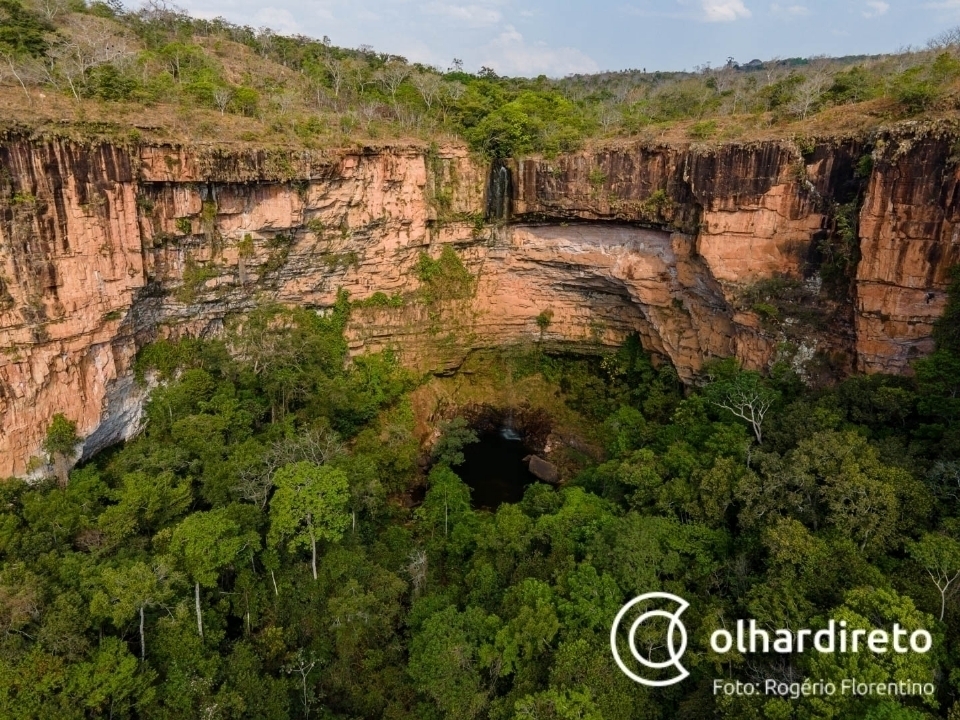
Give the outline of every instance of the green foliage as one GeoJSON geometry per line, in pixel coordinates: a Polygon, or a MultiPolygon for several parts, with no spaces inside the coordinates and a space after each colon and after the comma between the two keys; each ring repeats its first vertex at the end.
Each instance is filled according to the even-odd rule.
{"type": "Polygon", "coordinates": [[[48,49],[46,34],[54,30],[53,26],[39,15],[23,6],[19,0],[0,0],[0,53],[16,56],[42,57],[48,49]]]}
{"type": "Polygon", "coordinates": [[[475,125],[467,125],[465,136],[474,148],[495,158],[508,158],[530,153],[542,153],[548,156],[577,149],[590,128],[592,124],[575,105],[558,93],[524,91],[515,98],[489,113],[475,125]]]}
{"type": "Polygon", "coordinates": [[[930,79],[926,75],[923,68],[917,67],[905,71],[894,79],[892,89],[894,97],[904,107],[908,114],[914,115],[922,112],[932,105],[940,96],[940,88],[930,79]]]}
{"type": "Polygon", "coordinates": [[[176,297],[179,302],[186,304],[190,304],[196,301],[198,295],[207,281],[218,276],[218,272],[215,266],[197,263],[188,253],[184,266],[180,288],[176,291],[176,297]]]}
{"type": "Polygon", "coordinates": [[[535,320],[540,332],[541,337],[543,336],[551,324],[554,313],[550,308],[546,310],[542,311],[536,316],[535,320]]]}
{"type": "Polygon", "coordinates": [[[432,259],[427,253],[421,253],[415,269],[421,284],[420,292],[424,303],[430,304],[442,301],[466,299],[472,295],[474,287],[474,278],[465,266],[457,253],[451,246],[446,245],[437,259],[432,259]]]}
{"type": "Polygon", "coordinates": [[[44,449],[51,457],[55,455],[72,456],[80,439],[76,434],[77,426],[75,422],[67,419],[63,413],[56,413],[53,418],[47,430],[43,445],[44,449]]]}
{"type": "Polygon", "coordinates": [[[291,553],[297,546],[308,547],[317,540],[335,542],[340,539],[348,523],[346,512],[348,481],[342,470],[301,461],[278,469],[273,478],[276,491],[270,503],[271,524],[268,542],[275,547],[285,540],[291,553]]]}
{"type": "Polygon", "coordinates": [[[717,121],[709,120],[698,122],[691,126],[689,133],[694,139],[703,140],[713,137],[717,131],[717,121]]]}
{"type": "Polygon", "coordinates": [[[440,425],[440,435],[434,444],[431,453],[434,462],[440,465],[445,465],[449,467],[455,467],[462,464],[465,460],[462,450],[466,445],[478,442],[479,438],[474,430],[470,428],[466,420],[459,417],[440,425]]]}
{"type": "Polygon", "coordinates": [[[876,77],[860,64],[848,70],[838,72],[834,75],[832,84],[825,93],[825,100],[836,104],[856,103],[871,99],[879,94],[880,90],[876,77]]]}
{"type": "Polygon", "coordinates": [[[196,512],[188,516],[173,529],[169,547],[172,554],[178,558],[188,576],[195,582],[207,587],[215,587],[221,570],[234,562],[241,550],[247,550],[252,554],[259,550],[260,539],[258,534],[244,534],[241,527],[231,516],[229,508],[218,508],[207,512],[196,512]]]}
{"type": "Polygon", "coordinates": [[[405,303],[404,297],[398,292],[391,295],[378,291],[366,299],[357,301],[353,301],[355,306],[361,307],[387,308],[385,307],[396,308],[402,307],[405,303]]]}
{"type": "Polygon", "coordinates": [[[948,352],[955,356],[960,356],[960,264],[950,269],[950,283],[948,287],[948,301],[943,314],[935,323],[934,334],[938,349],[948,352]]]}

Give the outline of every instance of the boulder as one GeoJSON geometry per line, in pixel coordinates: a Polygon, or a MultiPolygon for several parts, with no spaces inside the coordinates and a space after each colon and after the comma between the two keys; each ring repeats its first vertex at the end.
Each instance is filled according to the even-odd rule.
{"type": "Polygon", "coordinates": [[[530,455],[523,459],[528,463],[528,468],[531,474],[543,481],[551,484],[555,484],[559,483],[559,472],[556,466],[549,462],[535,455],[530,455]]]}

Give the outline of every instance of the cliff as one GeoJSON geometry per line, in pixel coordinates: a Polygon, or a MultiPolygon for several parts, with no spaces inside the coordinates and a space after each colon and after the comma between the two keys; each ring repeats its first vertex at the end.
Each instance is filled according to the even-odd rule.
{"type": "Polygon", "coordinates": [[[392,147],[323,153],[80,144],[64,140],[12,137],[0,143],[0,477],[25,473],[53,414],[61,411],[79,424],[85,456],[136,431],[145,391],[133,381],[132,362],[139,347],[159,336],[218,333],[225,319],[265,300],[327,308],[343,287],[357,303],[348,332],[354,354],[393,346],[408,364],[435,370],[454,369],[471,349],[521,341],[592,350],[639,331],[648,349],[673,363],[690,380],[707,357],[736,355],[750,368],[785,359],[810,377],[825,372],[908,372],[910,360],[930,350],[931,323],[943,310],[946,270],[959,261],[957,184],[960,178],[953,135],[912,128],[864,140],[832,140],[798,146],[790,141],[714,147],[620,145],[550,160],[528,159],[488,169],[459,148],[392,147]],[[476,279],[469,295],[432,300],[419,293],[415,266],[422,251],[436,256],[442,246],[451,245],[476,279]]]}

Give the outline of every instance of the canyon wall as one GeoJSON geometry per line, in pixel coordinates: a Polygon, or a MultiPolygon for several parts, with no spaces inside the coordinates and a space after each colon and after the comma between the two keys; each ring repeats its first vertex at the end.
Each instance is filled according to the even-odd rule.
{"type": "Polygon", "coordinates": [[[956,228],[958,170],[952,137],[913,129],[864,141],[776,142],[714,147],[614,147],[547,160],[525,159],[489,169],[460,148],[394,147],[337,152],[229,151],[216,148],[128,147],[12,137],[0,144],[0,477],[26,473],[54,413],[62,412],[78,424],[86,456],[135,432],[145,392],[132,378],[136,349],[157,337],[218,333],[226,320],[265,300],[328,308],[342,287],[356,303],[348,332],[352,354],[391,347],[410,365],[436,371],[454,370],[471,349],[524,341],[594,351],[638,332],[648,349],[690,380],[709,356],[737,356],[746,366],[764,368],[776,359],[792,363],[801,373],[908,372],[910,360],[930,350],[932,321],[942,312],[947,269],[960,260],[956,228]],[[423,252],[436,256],[449,244],[476,278],[468,296],[429,301],[418,289],[417,262],[423,252]],[[859,217],[859,236],[842,218],[859,217]]]}

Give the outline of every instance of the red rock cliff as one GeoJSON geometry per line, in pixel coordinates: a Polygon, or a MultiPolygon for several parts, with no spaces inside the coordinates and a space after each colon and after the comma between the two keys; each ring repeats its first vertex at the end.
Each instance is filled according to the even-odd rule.
{"type": "Polygon", "coordinates": [[[942,311],[947,268],[959,261],[957,171],[953,138],[911,131],[866,141],[826,142],[800,150],[790,142],[708,148],[636,146],[509,164],[506,169],[481,167],[462,149],[392,148],[339,153],[229,152],[214,149],[134,148],[12,138],[0,145],[0,476],[24,473],[54,412],[77,420],[87,455],[136,431],[144,393],[133,381],[131,363],[138,347],[159,335],[217,332],[228,315],[242,312],[265,298],[319,308],[330,305],[340,287],[359,301],[379,292],[405,299],[402,304],[356,308],[349,333],[353,353],[395,346],[407,362],[432,369],[454,368],[472,348],[529,340],[594,349],[639,331],[648,349],[673,362],[683,377],[691,378],[706,357],[735,355],[752,368],[783,358],[805,372],[826,358],[836,370],[907,372],[910,359],[930,350],[931,323],[942,311]],[[428,308],[418,300],[415,265],[421,252],[436,252],[451,243],[477,278],[473,295],[428,308]],[[823,265],[843,242],[837,208],[859,211],[859,254],[829,289],[823,283],[823,265]],[[766,281],[788,289],[792,302],[777,315],[754,297],[766,281]],[[483,223],[488,204],[503,218],[483,223]],[[552,317],[545,329],[535,319],[544,311],[552,317]]]}

